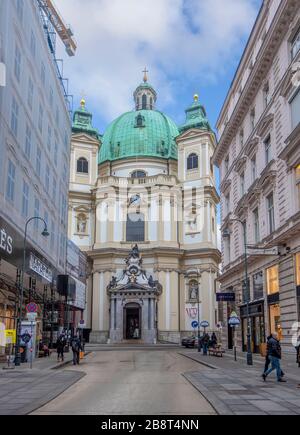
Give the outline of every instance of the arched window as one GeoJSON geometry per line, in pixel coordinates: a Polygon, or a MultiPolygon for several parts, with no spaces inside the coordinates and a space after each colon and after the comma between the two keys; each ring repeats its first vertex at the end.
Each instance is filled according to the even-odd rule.
{"type": "Polygon", "coordinates": [[[145,240],[145,219],[143,214],[141,213],[131,213],[127,215],[126,234],[126,241],[129,242],[144,242],[145,240]]]}
{"type": "Polygon", "coordinates": [[[79,173],[88,174],[89,170],[89,165],[88,160],[82,157],[77,160],[77,172],[79,173]]]}
{"type": "Polygon", "coordinates": [[[146,178],[147,174],[144,171],[138,170],[136,171],[135,171],[131,174],[131,178],[146,178]]]}
{"type": "Polygon", "coordinates": [[[147,97],[145,93],[142,97],[142,109],[145,110],[147,109],[147,97]]]}
{"type": "Polygon", "coordinates": [[[199,166],[199,159],[197,154],[193,153],[194,154],[190,154],[187,160],[187,169],[190,170],[197,169],[199,166]]]}

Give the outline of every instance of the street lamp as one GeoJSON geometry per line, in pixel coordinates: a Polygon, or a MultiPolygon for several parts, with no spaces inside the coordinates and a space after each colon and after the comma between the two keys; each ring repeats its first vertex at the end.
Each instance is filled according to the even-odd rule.
{"type": "MultiPolygon", "coordinates": [[[[244,241],[244,259],[245,281],[245,289],[247,297],[247,353],[247,364],[251,366],[253,365],[253,359],[251,343],[251,325],[250,312],[248,292],[248,271],[247,248],[247,233],[246,222],[243,221],[237,218],[231,218],[230,223],[235,221],[241,223],[243,227],[244,241]]],[[[230,237],[230,232],[228,229],[223,232],[223,238],[227,238],[230,237]]]]}
{"type": "Polygon", "coordinates": [[[23,258],[21,274],[21,285],[19,289],[19,305],[17,321],[17,339],[15,351],[15,366],[20,366],[21,362],[20,346],[21,336],[22,313],[23,305],[24,281],[25,270],[26,254],[26,250],[27,232],[28,226],[31,221],[38,220],[42,221],[44,224],[44,231],[40,234],[44,237],[48,237],[50,235],[47,228],[47,223],[43,218],[39,217],[33,217],[28,219],[25,226],[25,229],[23,245],[23,258]]]}

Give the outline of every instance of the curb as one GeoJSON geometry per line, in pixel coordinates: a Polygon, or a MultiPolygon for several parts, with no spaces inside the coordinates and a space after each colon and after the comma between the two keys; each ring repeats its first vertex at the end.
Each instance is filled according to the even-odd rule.
{"type": "Polygon", "coordinates": [[[203,397],[212,407],[215,411],[218,416],[225,415],[234,415],[234,414],[230,409],[226,407],[222,401],[215,397],[215,395],[211,394],[208,388],[206,387],[198,381],[196,383],[191,379],[192,377],[193,376],[188,373],[183,373],[182,375],[203,397]]]}
{"type": "Polygon", "coordinates": [[[196,358],[187,354],[186,354],[179,352],[178,353],[178,354],[194,361],[204,366],[214,370],[219,370],[220,368],[218,367],[205,362],[200,361],[196,358]]]}

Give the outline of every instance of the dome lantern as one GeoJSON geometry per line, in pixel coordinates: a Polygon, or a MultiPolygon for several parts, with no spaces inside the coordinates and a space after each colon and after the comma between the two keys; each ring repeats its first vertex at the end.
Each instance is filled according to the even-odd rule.
{"type": "Polygon", "coordinates": [[[134,97],[135,105],[136,110],[155,110],[155,105],[157,100],[157,96],[156,92],[152,86],[148,83],[148,71],[146,67],[143,72],[144,76],[143,77],[143,81],[137,88],[134,93],[134,97]]]}

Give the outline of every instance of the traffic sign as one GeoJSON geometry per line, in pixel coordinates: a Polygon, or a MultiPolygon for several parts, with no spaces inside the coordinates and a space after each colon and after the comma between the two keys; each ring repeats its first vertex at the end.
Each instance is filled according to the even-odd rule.
{"type": "Polygon", "coordinates": [[[242,323],[241,322],[236,312],[233,311],[230,316],[229,321],[228,319],[228,324],[233,327],[238,326],[242,323]]]}
{"type": "Polygon", "coordinates": [[[35,322],[37,317],[37,313],[33,312],[34,313],[28,312],[27,315],[27,320],[30,322],[35,322]]]}
{"type": "Polygon", "coordinates": [[[22,341],[27,344],[28,343],[29,343],[31,339],[31,335],[27,332],[25,332],[21,337],[22,341]]]}
{"type": "Polygon", "coordinates": [[[38,309],[38,308],[37,304],[36,304],[32,302],[30,303],[26,306],[26,309],[27,313],[37,313],[38,309]]]}
{"type": "Polygon", "coordinates": [[[197,321],[193,321],[191,324],[192,328],[194,329],[198,328],[198,324],[199,325],[197,321]]]}
{"type": "Polygon", "coordinates": [[[201,327],[204,328],[208,328],[210,325],[208,321],[202,321],[200,324],[201,327]]]}

